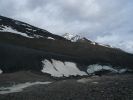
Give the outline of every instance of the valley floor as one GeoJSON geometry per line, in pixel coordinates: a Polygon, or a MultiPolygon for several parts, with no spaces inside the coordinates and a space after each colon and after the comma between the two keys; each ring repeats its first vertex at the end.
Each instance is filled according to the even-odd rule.
{"type": "MultiPolygon", "coordinates": [[[[58,80],[56,79],[52,79],[47,75],[43,75],[40,73],[30,72],[26,72],[22,71],[24,72],[19,72],[7,74],[1,74],[0,77],[0,100],[133,100],[133,76],[132,74],[114,75],[110,75],[104,76],[106,75],[100,76],[102,77],[96,76],[88,77],[84,78],[82,77],[74,79],[75,78],[67,79],[62,79],[58,80]],[[22,91],[12,92],[14,93],[8,93],[2,94],[2,87],[8,87],[11,89],[12,86],[17,87],[16,89],[21,88],[19,87],[23,88],[22,91]],[[27,87],[23,86],[29,82],[33,85],[28,85],[27,87]],[[49,84],[45,84],[41,82],[49,82],[49,84]],[[41,83],[41,84],[39,83],[40,81],[41,83]]],[[[4,90],[7,91],[9,90],[4,90]]]]}

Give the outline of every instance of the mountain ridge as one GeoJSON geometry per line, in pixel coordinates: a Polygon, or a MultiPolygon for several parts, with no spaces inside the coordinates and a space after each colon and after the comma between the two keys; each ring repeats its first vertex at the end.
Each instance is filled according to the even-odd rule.
{"type": "Polygon", "coordinates": [[[132,67],[133,63],[133,55],[125,52],[116,48],[106,47],[108,46],[101,45],[95,42],[93,42],[85,38],[81,38],[81,40],[77,35],[74,41],[72,41],[63,37],[56,35],[53,34],[47,31],[44,31],[36,27],[32,26],[31,26],[30,30],[27,30],[27,26],[30,24],[21,25],[24,23],[22,22],[7,18],[1,16],[0,19],[0,49],[0,55],[3,55],[0,57],[0,61],[1,65],[0,68],[3,72],[4,73],[15,72],[21,70],[29,70],[42,71],[43,67],[44,68],[44,64],[52,67],[47,67],[47,72],[46,69],[44,69],[46,74],[47,73],[51,74],[56,71],[55,70],[54,65],[58,69],[60,65],[64,66],[62,70],[58,70],[60,74],[64,76],[69,74],[65,74],[65,71],[71,70],[69,68],[75,69],[75,73],[71,75],[79,75],[79,72],[82,71],[89,74],[87,71],[89,67],[88,66],[97,64],[100,65],[104,66],[108,66],[110,67],[105,67],[97,66],[98,70],[93,69],[94,73],[99,71],[101,72],[108,69],[110,73],[111,69],[112,68],[117,70],[122,69],[133,69],[132,67]],[[9,27],[14,30],[13,33],[8,30],[7,32],[7,30],[9,27]],[[24,36],[18,33],[20,32],[25,33],[28,37],[24,36]],[[19,22],[19,25],[15,23],[15,22],[19,22]],[[53,70],[53,72],[49,72],[49,70],[53,70]],[[48,61],[44,63],[43,62],[43,61],[48,61]],[[76,71],[77,69],[81,71],[76,71]],[[34,35],[39,35],[39,38],[38,36],[34,35]],[[37,31],[32,31],[35,30],[37,31]]]}
{"type": "Polygon", "coordinates": [[[0,16],[0,20],[1,18],[0,23],[0,29],[2,32],[2,28],[5,28],[1,26],[5,26],[16,30],[16,31],[24,33],[28,35],[29,36],[36,37],[33,35],[37,35],[40,36],[44,38],[45,36],[45,38],[48,37],[54,36],[54,38],[66,40],[60,36],[53,34],[43,29],[39,28],[36,27],[26,23],[12,19],[2,16],[0,16]]]}

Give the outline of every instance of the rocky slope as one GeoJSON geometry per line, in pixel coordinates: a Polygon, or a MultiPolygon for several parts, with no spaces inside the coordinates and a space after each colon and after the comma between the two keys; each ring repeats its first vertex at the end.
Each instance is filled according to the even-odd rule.
{"type": "Polygon", "coordinates": [[[75,76],[84,76],[99,73],[97,74],[108,73],[117,73],[128,71],[128,72],[132,70],[133,69],[132,64],[133,66],[133,55],[116,48],[112,48],[108,46],[101,45],[97,43],[91,41],[85,38],[81,38],[78,36],[68,38],[67,36],[62,37],[57,35],[55,35],[47,31],[33,26],[22,22],[1,16],[0,17],[0,68],[1,72],[5,73],[14,72],[22,70],[32,70],[45,73],[55,77],[61,77],[66,76],[64,77],[75,76]],[[88,66],[93,66],[93,68],[89,69],[87,68],[91,68],[88,66]]]}

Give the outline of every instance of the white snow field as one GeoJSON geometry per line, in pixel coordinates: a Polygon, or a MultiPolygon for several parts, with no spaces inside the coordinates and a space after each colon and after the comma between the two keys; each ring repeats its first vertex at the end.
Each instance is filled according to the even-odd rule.
{"type": "Polygon", "coordinates": [[[92,75],[96,73],[94,72],[106,70],[111,72],[112,73],[120,73],[118,74],[125,73],[126,71],[130,71],[130,70],[125,68],[121,69],[114,68],[110,66],[102,65],[104,66],[96,64],[92,65],[89,65],[86,70],[87,71],[81,71],[74,62],[65,62],[57,60],[52,59],[51,61],[46,59],[43,61],[42,60],[43,65],[43,69],[41,70],[43,73],[47,73],[54,77],[62,77],[77,76],[92,75]]]}
{"type": "Polygon", "coordinates": [[[43,73],[47,73],[52,75],[50,76],[59,77],[64,77],[62,76],[68,77],[73,75],[74,76],[81,75],[79,76],[87,75],[87,73],[83,71],[80,71],[76,65],[75,63],[71,62],[64,62],[57,60],[52,59],[51,61],[47,60],[41,61],[43,62],[43,66],[44,66],[42,70],[43,73]]]}

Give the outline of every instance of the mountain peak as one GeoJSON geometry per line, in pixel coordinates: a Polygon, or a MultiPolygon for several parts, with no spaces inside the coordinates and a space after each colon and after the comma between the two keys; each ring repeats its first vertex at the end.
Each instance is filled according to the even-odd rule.
{"type": "Polygon", "coordinates": [[[61,36],[67,39],[70,40],[75,36],[69,33],[66,33],[61,36]]]}
{"type": "Polygon", "coordinates": [[[74,35],[69,33],[65,33],[65,34],[61,36],[65,38],[68,40],[72,41],[73,42],[77,42],[80,38],[81,40],[81,36],[79,35],[74,35]]]}

